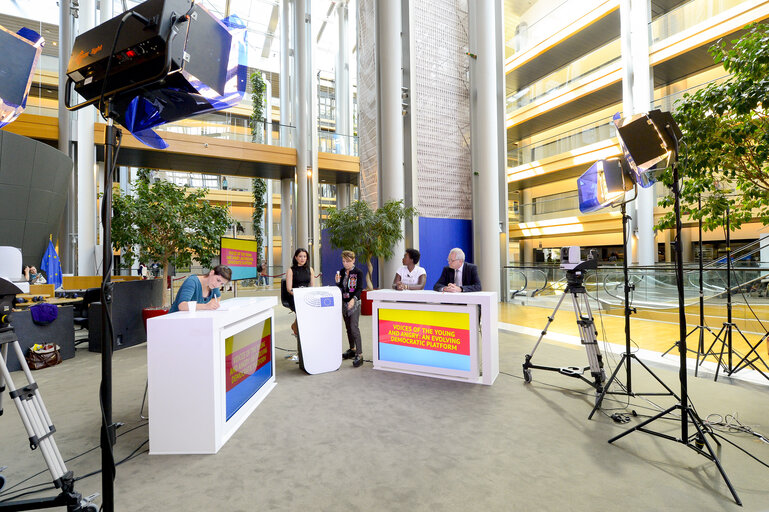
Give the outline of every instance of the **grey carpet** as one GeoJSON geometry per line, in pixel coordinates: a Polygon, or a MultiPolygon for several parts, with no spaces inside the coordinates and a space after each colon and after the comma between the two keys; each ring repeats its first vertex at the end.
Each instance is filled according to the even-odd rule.
{"type": "MultiPolygon", "coordinates": [[[[680,444],[635,432],[611,445],[606,440],[638,422],[618,425],[602,413],[587,421],[595,397],[588,386],[575,379],[535,370],[533,384],[525,385],[521,377],[522,356],[532,348],[535,339],[500,331],[500,367],[503,372],[492,387],[373,370],[370,362],[355,370],[347,360],[337,372],[309,377],[277,350],[277,386],[218,454],[206,456],[150,456],[145,453],[118,466],[116,485],[117,511],[162,510],[184,511],[319,510],[450,510],[577,511],[594,510],[646,511],[655,510],[738,511],[714,464],[680,444]]],[[[66,459],[98,445],[100,359],[80,347],[76,357],[58,366],[34,373],[57,429],[56,440],[66,459]]],[[[148,429],[138,416],[146,375],[146,347],[139,346],[114,353],[114,419],[124,422],[114,454],[119,461],[138,448],[146,452],[148,429]]],[[[769,391],[754,387],[689,377],[691,397],[701,415],[737,413],[741,421],[769,435],[769,391]]],[[[6,395],[3,399],[5,413],[0,419],[0,466],[7,465],[8,487],[46,467],[39,452],[30,452],[18,414],[6,395]]],[[[724,442],[721,461],[749,511],[769,510],[769,470],[724,442]]],[[[544,343],[534,357],[541,365],[585,365],[584,350],[544,343]]],[[[292,318],[280,307],[276,308],[276,346],[295,348],[288,326],[292,318]]],[[[67,463],[77,477],[100,468],[98,449],[67,463]]],[[[728,438],[769,462],[769,446],[754,437],[732,435],[728,438]]],[[[635,391],[660,391],[647,375],[634,367],[635,391]]],[[[76,489],[84,495],[100,491],[100,475],[77,482],[76,489]]],[[[370,357],[371,318],[361,318],[365,355],[370,357]]],[[[653,404],[635,397],[631,408],[642,414],[653,414],[653,404]]],[[[654,368],[655,372],[678,391],[677,372],[654,368]]],[[[677,435],[677,421],[656,421],[655,428],[677,435]]],[[[46,472],[19,487],[51,480],[46,472]]],[[[623,396],[604,406],[625,409],[623,396]]],[[[670,399],[654,399],[660,406],[670,404],[670,399]]]]}

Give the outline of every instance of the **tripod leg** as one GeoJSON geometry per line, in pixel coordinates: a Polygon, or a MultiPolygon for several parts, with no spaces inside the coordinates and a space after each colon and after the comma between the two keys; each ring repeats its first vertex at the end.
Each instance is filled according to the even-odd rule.
{"type": "Polygon", "coordinates": [[[587,294],[582,294],[584,301],[584,309],[586,316],[582,312],[576,292],[573,296],[573,301],[582,344],[585,346],[591,372],[594,379],[597,392],[601,393],[605,377],[602,359],[598,345],[597,334],[589,304],[587,294]]]}
{"type": "Polygon", "coordinates": [[[623,353],[619,362],[609,379],[605,384],[589,416],[588,415],[588,420],[592,419],[593,416],[598,409],[600,409],[601,404],[613,381],[614,381],[623,365],[626,363],[627,355],[626,353],[623,353]]]}
{"type": "Polygon", "coordinates": [[[697,430],[699,436],[699,440],[705,445],[709,454],[709,458],[715,463],[718,470],[731,493],[735,501],[738,505],[742,506],[742,503],[736,491],[732,485],[721,464],[719,459],[707,439],[700,424],[701,420],[697,417],[689,407],[684,413],[687,414],[697,430]]]}
{"type": "Polygon", "coordinates": [[[525,361],[523,364],[523,368],[524,382],[528,383],[532,381],[531,374],[531,360],[542,340],[546,334],[550,325],[554,320],[555,315],[560,307],[567,293],[563,293],[552,313],[548,318],[548,320],[535,345],[530,353],[525,355],[525,361]]]}
{"type": "Polygon", "coordinates": [[[652,417],[616,436],[615,436],[608,440],[610,444],[635,431],[641,430],[645,426],[650,423],[668,414],[680,406],[676,404],[652,417]]]}

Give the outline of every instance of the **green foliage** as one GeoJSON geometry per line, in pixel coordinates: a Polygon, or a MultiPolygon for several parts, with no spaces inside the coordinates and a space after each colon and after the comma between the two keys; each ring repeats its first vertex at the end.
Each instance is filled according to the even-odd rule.
{"type": "Polygon", "coordinates": [[[252,97],[252,101],[253,109],[250,118],[250,123],[252,135],[252,140],[256,142],[261,142],[262,132],[261,127],[264,120],[264,114],[263,110],[264,96],[266,86],[260,71],[256,71],[251,75],[252,97]]]}
{"type": "MultiPolygon", "coordinates": [[[[737,229],[742,224],[758,217],[763,224],[769,224],[769,117],[765,103],[769,93],[769,27],[765,24],[752,24],[744,36],[728,45],[721,41],[709,49],[716,63],[720,63],[732,76],[723,83],[712,83],[692,94],[687,94],[678,102],[674,116],[684,135],[680,152],[680,174],[682,178],[681,207],[682,216],[703,220],[704,229],[711,230],[723,225],[726,208],[730,209],[731,229],[737,229]],[[702,207],[698,208],[698,199],[701,195],[702,207]]],[[[657,228],[673,227],[673,212],[668,212],[658,223],[657,228]]],[[[663,182],[669,187],[672,183],[672,172],[669,168],[663,176],[663,182]]],[[[673,198],[669,196],[659,201],[661,206],[672,206],[673,198]]]]}
{"type": "Polygon", "coordinates": [[[169,265],[173,264],[178,267],[189,266],[193,258],[205,266],[210,266],[212,258],[219,253],[220,237],[224,235],[232,221],[225,207],[212,205],[205,199],[206,189],[190,189],[162,180],[150,184],[150,169],[140,169],[138,181],[134,185],[135,196],[118,195],[113,198],[112,240],[114,248],[122,248],[123,262],[130,266],[136,258],[145,263],[156,261],[162,264],[164,275],[168,275],[169,265]]]}
{"type": "Polygon", "coordinates": [[[393,246],[404,237],[400,224],[405,220],[411,221],[418,213],[413,207],[405,207],[402,201],[389,201],[375,211],[370,208],[369,204],[363,201],[357,201],[342,209],[330,208],[325,225],[329,233],[332,246],[345,250],[350,250],[356,253],[356,258],[366,263],[368,268],[366,279],[367,289],[373,289],[371,278],[373,268],[371,261],[373,257],[388,259],[393,256],[393,246]]]}
{"type": "Polygon", "coordinates": [[[253,210],[252,217],[254,237],[257,242],[257,253],[261,252],[264,245],[262,226],[262,221],[264,214],[266,203],[265,199],[266,189],[267,189],[265,180],[260,178],[254,178],[252,182],[253,194],[253,210]]]}

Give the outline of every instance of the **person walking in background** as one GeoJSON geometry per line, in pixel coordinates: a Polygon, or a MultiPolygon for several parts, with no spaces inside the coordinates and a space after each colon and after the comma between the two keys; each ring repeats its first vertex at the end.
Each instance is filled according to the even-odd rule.
{"type": "Polygon", "coordinates": [[[418,265],[420,258],[420,252],[412,248],[406,249],[402,260],[403,266],[397,271],[393,281],[392,288],[399,290],[424,290],[426,282],[426,271],[418,265]]]}
{"type": "Polygon", "coordinates": [[[263,259],[261,264],[258,268],[259,272],[258,285],[269,286],[268,277],[268,264],[266,259],[263,259]]]}
{"type": "Polygon", "coordinates": [[[356,368],[363,364],[361,335],[359,328],[359,320],[361,308],[360,304],[364,278],[362,270],[355,268],[355,252],[346,250],[341,253],[343,266],[335,275],[336,284],[340,287],[342,294],[342,314],[345,325],[350,348],[342,356],[343,360],[353,358],[352,366],[356,368]]]}

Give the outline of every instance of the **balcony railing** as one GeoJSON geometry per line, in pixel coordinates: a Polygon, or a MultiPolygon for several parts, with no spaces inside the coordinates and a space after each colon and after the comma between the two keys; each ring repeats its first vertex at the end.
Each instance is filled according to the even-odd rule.
{"type": "Polygon", "coordinates": [[[650,22],[650,36],[652,44],[656,43],[706,21],[719,14],[749,1],[750,0],[692,0],[650,22]]]}
{"type": "Polygon", "coordinates": [[[577,81],[598,70],[613,65],[621,59],[621,41],[617,39],[581,57],[531,84],[527,84],[516,92],[508,96],[506,103],[506,113],[509,117],[517,110],[529,104],[555,94],[571,86],[577,81]]]}

